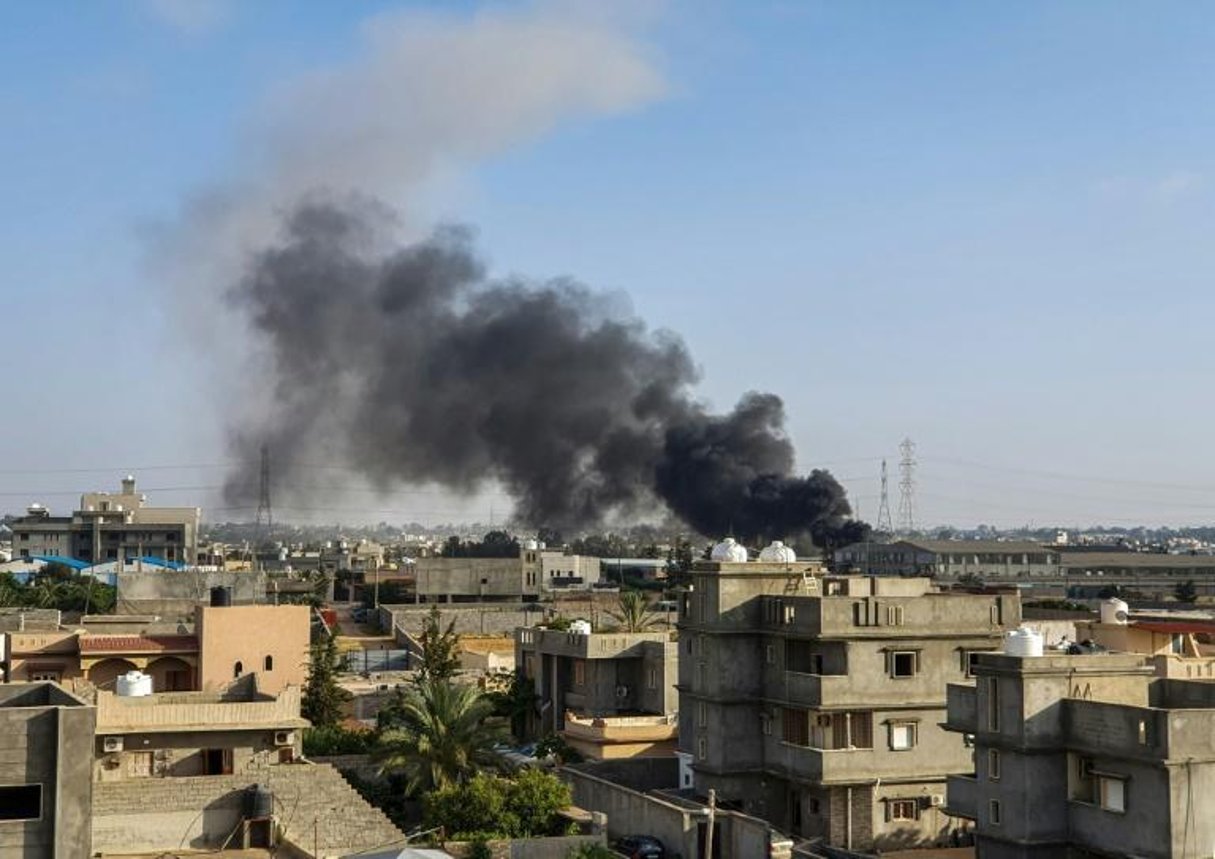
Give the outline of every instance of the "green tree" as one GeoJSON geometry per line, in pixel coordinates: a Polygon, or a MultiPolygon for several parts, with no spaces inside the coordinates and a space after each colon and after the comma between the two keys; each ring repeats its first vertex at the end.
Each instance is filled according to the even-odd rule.
{"type": "Polygon", "coordinates": [[[1191,604],[1197,602],[1198,594],[1196,586],[1194,581],[1191,579],[1177,584],[1174,590],[1174,597],[1179,602],[1191,604]]]}
{"type": "Polygon", "coordinates": [[[510,819],[517,822],[517,829],[513,837],[539,837],[555,834],[559,824],[558,813],[572,804],[571,788],[551,773],[535,768],[523,768],[508,783],[506,806],[510,819]]]}
{"type": "Polygon", "coordinates": [[[619,594],[617,611],[608,611],[609,616],[616,622],[622,631],[631,632],[640,632],[650,628],[657,622],[658,618],[651,608],[644,594],[637,590],[626,590],[619,594]]]}
{"type": "Polygon", "coordinates": [[[477,773],[463,783],[451,785],[429,793],[424,801],[424,826],[443,829],[453,839],[544,837],[559,832],[561,825],[560,812],[572,803],[571,789],[555,776],[542,770],[528,768],[509,778],[487,773],[477,773]]]}
{"type": "Polygon", "coordinates": [[[619,859],[619,854],[603,844],[595,843],[587,843],[571,848],[567,853],[567,859],[619,859]]]}
{"type": "Polygon", "coordinates": [[[459,638],[455,631],[456,622],[454,618],[444,628],[440,611],[437,606],[432,606],[425,619],[419,639],[421,650],[421,664],[416,678],[418,682],[449,679],[459,670],[459,638]]]}
{"type": "Polygon", "coordinates": [[[407,793],[413,795],[465,782],[479,770],[498,766],[500,761],[493,747],[506,740],[507,734],[500,720],[492,719],[494,706],[490,699],[473,686],[453,684],[443,680],[428,679],[417,684],[401,697],[397,715],[383,724],[377,756],[382,771],[401,774],[405,777],[407,793]]]}
{"type": "Polygon", "coordinates": [[[302,715],[312,723],[313,727],[327,727],[339,724],[343,718],[342,707],[353,696],[338,685],[336,677],[338,672],[339,660],[335,637],[327,634],[323,639],[313,644],[310,649],[309,670],[302,697],[302,715]]]}

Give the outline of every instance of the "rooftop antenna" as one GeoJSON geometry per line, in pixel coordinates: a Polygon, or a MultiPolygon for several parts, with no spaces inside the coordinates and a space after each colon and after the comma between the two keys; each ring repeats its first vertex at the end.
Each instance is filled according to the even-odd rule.
{"type": "Polygon", "coordinates": [[[914,472],[917,464],[915,456],[915,443],[909,438],[905,438],[899,447],[901,454],[901,459],[899,464],[900,478],[900,495],[898,507],[898,516],[901,530],[908,535],[915,531],[914,472]]]}
{"type": "Polygon", "coordinates": [[[887,461],[883,458],[881,462],[880,481],[880,505],[876,525],[876,530],[881,533],[890,534],[894,532],[889,504],[888,491],[887,461]]]}

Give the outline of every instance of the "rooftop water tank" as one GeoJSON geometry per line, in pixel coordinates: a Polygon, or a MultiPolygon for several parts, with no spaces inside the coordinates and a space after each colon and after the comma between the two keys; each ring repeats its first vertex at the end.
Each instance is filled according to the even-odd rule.
{"type": "Polygon", "coordinates": [[[1121,599],[1113,598],[1102,601],[1100,608],[1100,621],[1104,624],[1111,624],[1126,625],[1128,621],[1129,605],[1121,599]]]}
{"type": "Polygon", "coordinates": [[[796,552],[791,548],[785,545],[782,541],[774,540],[770,545],[761,550],[759,557],[760,562],[779,563],[792,563],[796,562],[796,552]]]}
{"type": "Polygon", "coordinates": [[[733,537],[727,537],[713,548],[711,555],[711,560],[721,562],[745,562],[749,559],[746,548],[738,543],[733,537]]]}
{"type": "Polygon", "coordinates": [[[1038,633],[1026,627],[1022,627],[1005,635],[1004,651],[1006,655],[1022,657],[1041,657],[1043,653],[1043,637],[1038,633]]]}
{"type": "Polygon", "coordinates": [[[529,539],[524,542],[523,547],[525,551],[534,551],[538,550],[539,546],[539,542],[533,539],[529,539]]]}
{"type": "Polygon", "coordinates": [[[589,636],[592,632],[592,627],[589,621],[580,619],[570,622],[569,631],[574,634],[581,635],[585,635],[589,636]]]}
{"type": "Polygon", "coordinates": [[[153,694],[153,681],[151,676],[139,671],[130,671],[117,677],[115,687],[116,695],[123,697],[143,697],[153,694]]]}

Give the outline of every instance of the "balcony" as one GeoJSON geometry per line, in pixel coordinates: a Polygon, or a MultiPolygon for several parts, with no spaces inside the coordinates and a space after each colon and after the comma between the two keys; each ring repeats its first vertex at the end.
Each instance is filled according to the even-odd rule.
{"type": "Polygon", "coordinates": [[[765,768],[777,771],[788,777],[828,784],[847,784],[859,781],[872,781],[891,775],[891,762],[888,755],[871,748],[823,749],[799,746],[779,741],[768,746],[766,750],[765,768]]]}
{"type": "Polygon", "coordinates": [[[598,743],[652,743],[673,740],[678,736],[678,721],[676,715],[660,716],[624,716],[602,717],[579,716],[568,712],[564,721],[567,740],[576,738],[598,743]]]}
{"type": "Polygon", "coordinates": [[[786,702],[799,706],[816,707],[826,704],[831,705],[846,705],[849,700],[851,685],[847,675],[823,675],[787,671],[772,673],[765,686],[765,694],[769,699],[786,702]]]}
{"type": "Polygon", "coordinates": [[[974,776],[951,775],[947,777],[947,791],[946,810],[949,814],[968,818],[973,820],[977,819],[978,799],[978,783],[974,776]]]}
{"type": "Polygon", "coordinates": [[[960,684],[946,684],[946,699],[947,713],[945,725],[947,729],[965,733],[976,733],[978,728],[977,696],[976,687],[960,684]]]}

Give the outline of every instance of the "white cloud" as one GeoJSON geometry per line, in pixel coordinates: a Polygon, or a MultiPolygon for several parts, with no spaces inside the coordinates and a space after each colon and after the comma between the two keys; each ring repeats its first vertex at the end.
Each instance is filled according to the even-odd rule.
{"type": "Polygon", "coordinates": [[[231,9],[229,0],[142,0],[143,5],[152,16],[167,26],[187,34],[198,34],[210,32],[221,26],[226,21],[231,9]]]}

